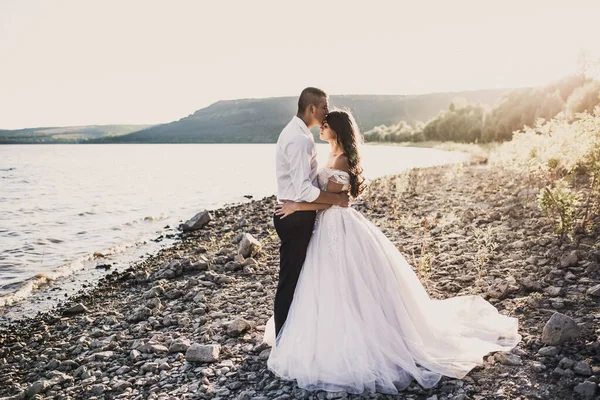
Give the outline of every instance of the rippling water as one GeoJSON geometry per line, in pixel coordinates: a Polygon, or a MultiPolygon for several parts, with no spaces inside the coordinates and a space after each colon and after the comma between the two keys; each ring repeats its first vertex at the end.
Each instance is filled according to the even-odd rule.
{"type": "MultiPolygon", "coordinates": [[[[274,174],[274,145],[210,144],[155,145],[151,144],[121,145],[0,145],[0,307],[17,293],[26,295],[46,279],[38,274],[52,278],[69,275],[78,270],[94,269],[97,264],[107,261],[93,256],[96,251],[109,256],[113,262],[119,261],[117,255],[130,253],[129,261],[140,254],[140,244],[164,231],[167,225],[173,228],[202,209],[212,209],[228,203],[244,201],[244,194],[258,198],[274,194],[276,186],[274,174]]],[[[434,150],[388,146],[365,146],[363,154],[365,173],[372,178],[401,171],[407,168],[461,161],[465,155],[434,150]]],[[[320,143],[317,147],[321,162],[327,156],[328,146],[320,143]]]]}

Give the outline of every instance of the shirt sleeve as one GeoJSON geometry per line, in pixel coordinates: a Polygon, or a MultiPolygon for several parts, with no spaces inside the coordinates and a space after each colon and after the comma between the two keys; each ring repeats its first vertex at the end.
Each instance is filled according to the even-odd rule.
{"type": "Polygon", "coordinates": [[[313,202],[320,196],[320,189],[314,186],[310,178],[311,171],[310,160],[313,150],[312,143],[304,138],[300,138],[289,143],[286,150],[288,157],[290,168],[290,175],[295,192],[299,195],[298,201],[313,202]]]}

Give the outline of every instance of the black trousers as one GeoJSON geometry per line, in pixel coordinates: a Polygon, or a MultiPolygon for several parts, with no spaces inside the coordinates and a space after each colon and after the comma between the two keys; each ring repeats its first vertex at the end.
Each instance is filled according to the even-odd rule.
{"type": "Polygon", "coordinates": [[[305,259],[309,242],[311,238],[316,215],[316,211],[298,211],[282,219],[278,215],[274,215],[274,226],[281,241],[280,250],[280,261],[279,280],[275,297],[274,314],[276,334],[277,336],[286,320],[293,298],[298,279],[305,259]]]}

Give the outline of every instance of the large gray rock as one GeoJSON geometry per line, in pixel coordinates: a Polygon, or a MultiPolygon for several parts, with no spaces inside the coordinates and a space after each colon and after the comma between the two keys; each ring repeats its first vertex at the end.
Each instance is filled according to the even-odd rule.
{"type": "Polygon", "coordinates": [[[163,295],[165,291],[163,287],[158,285],[153,287],[147,291],[143,294],[143,298],[148,299],[156,297],[163,295]]]}
{"type": "Polygon", "coordinates": [[[562,257],[560,261],[561,267],[564,268],[573,267],[578,265],[578,255],[576,251],[572,251],[571,253],[562,257]]]}
{"type": "Polygon", "coordinates": [[[259,241],[252,236],[252,235],[248,233],[244,233],[239,245],[238,253],[244,257],[244,258],[251,257],[258,253],[262,247],[259,241]]]}
{"type": "Polygon", "coordinates": [[[592,375],[592,371],[588,364],[584,361],[580,361],[575,364],[573,368],[573,371],[577,374],[585,376],[590,376],[592,375]]]}
{"type": "Polygon", "coordinates": [[[213,362],[218,361],[220,352],[220,345],[216,344],[206,345],[201,345],[197,343],[193,343],[187,350],[185,356],[187,361],[190,362],[198,361],[199,362],[213,362]]]}
{"type": "Polygon", "coordinates": [[[159,344],[154,344],[150,346],[151,351],[154,353],[166,353],[168,352],[168,348],[166,346],[159,344]]]}
{"type": "Polygon", "coordinates": [[[543,347],[538,350],[538,355],[542,356],[543,357],[552,357],[558,355],[560,351],[559,348],[553,346],[549,346],[547,347],[543,347]]]}
{"type": "Polygon", "coordinates": [[[208,269],[210,265],[210,261],[205,257],[204,256],[200,256],[197,261],[191,264],[190,265],[190,266],[185,268],[186,270],[193,271],[204,271],[208,269]]]}
{"type": "Polygon", "coordinates": [[[202,228],[212,220],[212,215],[207,211],[202,211],[184,223],[179,226],[184,232],[197,230],[202,228]]]}
{"type": "Polygon", "coordinates": [[[104,384],[95,384],[97,385],[93,385],[90,390],[93,394],[98,395],[100,395],[105,392],[106,388],[104,384]]]}
{"type": "Polygon", "coordinates": [[[102,352],[94,353],[94,356],[95,360],[107,360],[113,357],[114,356],[114,352],[112,351],[100,351],[102,352]]]}
{"type": "Polygon", "coordinates": [[[592,296],[599,297],[600,295],[600,284],[592,287],[587,290],[587,293],[592,296]]]}
{"type": "Polygon", "coordinates": [[[185,339],[177,339],[170,345],[169,349],[169,353],[174,353],[187,351],[188,349],[191,345],[189,341],[185,339]]]}
{"type": "Polygon", "coordinates": [[[596,392],[597,385],[593,382],[592,382],[587,381],[582,383],[575,386],[574,391],[579,394],[585,399],[589,399],[593,398],[596,392]]]}
{"type": "Polygon", "coordinates": [[[73,381],[73,377],[62,372],[54,370],[47,373],[46,376],[47,378],[51,378],[51,382],[50,380],[52,386],[66,382],[71,382],[73,381]]]}
{"type": "Polygon", "coordinates": [[[556,297],[565,295],[564,294],[564,289],[561,287],[550,286],[544,289],[544,293],[548,295],[549,296],[556,297]]]}
{"type": "Polygon", "coordinates": [[[52,384],[49,380],[42,379],[33,383],[33,384],[28,387],[25,393],[27,398],[29,398],[33,397],[38,394],[40,394],[44,392],[50,388],[52,384]]]}
{"type": "Polygon", "coordinates": [[[495,359],[499,362],[504,365],[513,366],[518,366],[522,365],[522,361],[520,357],[519,356],[514,354],[500,352],[495,354],[495,359]]]}
{"type": "Polygon", "coordinates": [[[249,322],[242,318],[238,318],[233,321],[227,325],[227,331],[229,335],[236,336],[250,329],[251,328],[251,324],[249,322]]]}
{"type": "Polygon", "coordinates": [[[543,328],[542,337],[542,342],[548,345],[553,346],[561,344],[570,339],[578,337],[580,333],[580,329],[573,319],[563,314],[555,312],[543,328]]]}
{"type": "Polygon", "coordinates": [[[63,314],[69,316],[67,315],[72,315],[89,312],[88,311],[87,309],[83,304],[79,303],[78,304],[63,311],[63,314]]]}
{"type": "Polygon", "coordinates": [[[130,322],[138,322],[144,320],[145,320],[150,316],[152,315],[152,311],[149,307],[141,306],[133,311],[133,313],[128,316],[127,319],[130,322]]]}
{"type": "Polygon", "coordinates": [[[132,387],[131,383],[127,381],[121,380],[115,378],[111,383],[111,387],[113,391],[120,392],[124,391],[127,389],[132,387]]]}
{"type": "Polygon", "coordinates": [[[147,362],[141,366],[141,371],[145,373],[146,372],[154,372],[158,367],[158,363],[154,362],[147,362]]]}

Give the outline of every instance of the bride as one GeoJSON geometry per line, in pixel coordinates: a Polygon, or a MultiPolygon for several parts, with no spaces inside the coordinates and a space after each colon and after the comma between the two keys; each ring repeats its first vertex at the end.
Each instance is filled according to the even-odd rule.
{"type": "MultiPolygon", "coordinates": [[[[517,331],[517,320],[500,314],[493,306],[479,296],[460,296],[444,300],[431,300],[404,257],[380,230],[354,209],[311,203],[286,202],[275,212],[283,218],[299,210],[319,210],[305,260],[286,321],[276,338],[273,317],[267,323],[264,340],[273,346],[268,361],[268,368],[281,378],[296,380],[299,387],[310,390],[345,391],[349,393],[378,392],[394,394],[408,386],[413,378],[424,388],[434,387],[443,375],[461,379],[474,367],[481,364],[483,356],[493,351],[506,351],[515,347],[521,338],[517,331]]],[[[358,196],[365,186],[357,148],[361,137],[352,115],[344,111],[334,111],[328,114],[321,127],[320,137],[332,145],[328,165],[317,172],[320,189],[332,192],[348,191],[352,197],[358,196]]]]}

